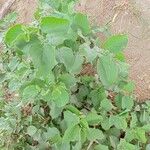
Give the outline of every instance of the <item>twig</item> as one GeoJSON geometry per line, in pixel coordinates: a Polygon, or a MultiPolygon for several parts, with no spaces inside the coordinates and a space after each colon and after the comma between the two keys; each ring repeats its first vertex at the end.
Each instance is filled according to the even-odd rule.
{"type": "Polygon", "coordinates": [[[88,150],[90,149],[93,144],[94,141],[91,141],[88,146],[87,149],[88,150]]]}
{"type": "Polygon", "coordinates": [[[3,18],[8,11],[9,9],[15,1],[16,0],[7,0],[4,4],[0,10],[0,20],[3,18]]]}

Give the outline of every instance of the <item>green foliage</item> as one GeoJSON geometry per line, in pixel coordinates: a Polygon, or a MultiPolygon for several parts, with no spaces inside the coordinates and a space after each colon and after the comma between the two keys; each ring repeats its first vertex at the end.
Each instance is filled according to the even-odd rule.
{"type": "Polygon", "coordinates": [[[134,86],[133,82],[128,80],[128,65],[125,63],[122,51],[127,44],[128,39],[126,35],[117,35],[111,36],[100,46],[98,40],[95,35],[95,30],[91,27],[87,16],[76,12],[72,9],[76,0],[41,0],[39,8],[35,14],[36,19],[33,24],[27,25],[13,25],[2,34],[4,35],[3,41],[4,47],[0,60],[2,67],[0,67],[0,148],[4,150],[45,150],[49,149],[56,150],[126,150],[149,149],[150,115],[150,103],[141,104],[137,104],[133,94],[134,86]]]}
{"type": "Polygon", "coordinates": [[[74,23],[73,21],[74,24],[73,25],[75,29],[75,30],[79,30],[80,29],[84,35],[86,35],[90,34],[91,31],[89,22],[86,15],[84,15],[80,13],[76,13],[74,19],[74,23]]]}
{"type": "Polygon", "coordinates": [[[5,39],[6,43],[11,46],[15,41],[16,40],[18,39],[16,38],[20,38],[18,37],[24,33],[24,31],[22,29],[22,25],[15,25],[9,29],[6,34],[5,39]]]}
{"type": "Polygon", "coordinates": [[[118,78],[119,78],[118,75],[118,69],[117,65],[114,61],[113,57],[109,55],[105,56],[101,56],[99,59],[97,68],[98,72],[98,74],[100,77],[101,81],[103,84],[104,85],[108,88],[116,84],[117,84],[118,78]]]}
{"type": "Polygon", "coordinates": [[[53,100],[58,107],[62,107],[66,105],[69,101],[69,94],[66,89],[65,86],[60,84],[61,85],[55,85],[52,90],[51,95],[52,100],[53,100]]]}
{"type": "Polygon", "coordinates": [[[105,41],[102,46],[103,48],[110,51],[111,52],[116,54],[123,50],[127,45],[128,41],[128,37],[125,35],[115,35],[105,41]]]}
{"type": "Polygon", "coordinates": [[[13,13],[10,13],[4,17],[4,18],[0,20],[0,45],[3,40],[4,35],[4,31],[10,27],[10,25],[11,25],[16,21],[17,17],[17,13],[15,12],[11,12],[13,13]]]}

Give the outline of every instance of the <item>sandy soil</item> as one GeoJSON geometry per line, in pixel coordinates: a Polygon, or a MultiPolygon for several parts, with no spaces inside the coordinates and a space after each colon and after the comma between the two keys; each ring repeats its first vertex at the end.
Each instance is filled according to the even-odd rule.
{"type": "MultiPolygon", "coordinates": [[[[15,10],[18,14],[18,22],[21,23],[28,23],[32,21],[34,12],[35,12],[37,5],[37,0],[16,0],[12,7],[11,6],[11,10],[15,10]]],[[[6,0],[0,0],[0,8],[1,8],[3,4],[4,4],[6,0]]]]}
{"type": "MultiPolygon", "coordinates": [[[[130,73],[130,78],[134,80],[136,84],[136,89],[135,93],[137,97],[140,101],[147,99],[150,99],[150,0],[94,0],[80,0],[80,4],[77,7],[78,10],[85,13],[90,17],[91,23],[103,26],[108,23],[110,24],[110,28],[113,33],[127,33],[129,36],[129,42],[128,47],[125,52],[128,62],[131,66],[130,73]]],[[[33,17],[33,14],[37,5],[37,0],[16,0],[16,2],[11,10],[16,10],[19,14],[18,22],[27,23],[31,21],[33,17]]],[[[0,8],[2,3],[3,4],[5,0],[0,0],[0,8]]]]}

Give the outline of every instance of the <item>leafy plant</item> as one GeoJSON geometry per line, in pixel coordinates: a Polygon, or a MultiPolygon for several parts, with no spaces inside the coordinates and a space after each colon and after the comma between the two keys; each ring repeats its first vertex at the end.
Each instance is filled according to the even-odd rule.
{"type": "Polygon", "coordinates": [[[104,42],[100,42],[95,35],[95,31],[90,25],[87,16],[76,12],[72,9],[75,3],[75,0],[59,1],[48,0],[45,4],[43,0],[41,5],[35,14],[36,21],[31,25],[15,25],[9,28],[6,32],[3,40],[5,47],[1,59],[3,65],[1,71],[0,81],[1,85],[0,122],[0,146],[2,150],[12,149],[17,150],[44,150],[48,149],[59,150],[105,150],[117,149],[126,150],[149,149],[150,115],[150,103],[140,104],[135,103],[135,99],[133,95],[134,85],[128,78],[128,65],[125,63],[122,51],[126,47],[128,40],[127,35],[114,35],[110,37],[104,42]]]}

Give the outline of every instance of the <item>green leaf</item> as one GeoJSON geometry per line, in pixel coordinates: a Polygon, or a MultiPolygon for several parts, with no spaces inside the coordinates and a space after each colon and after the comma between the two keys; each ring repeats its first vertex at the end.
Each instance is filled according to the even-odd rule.
{"type": "Polygon", "coordinates": [[[100,95],[98,91],[99,90],[92,90],[90,93],[91,100],[93,104],[95,109],[97,110],[100,106],[101,98],[100,100],[100,95]]]}
{"type": "Polygon", "coordinates": [[[66,105],[69,101],[69,94],[66,89],[65,86],[61,85],[57,85],[53,88],[52,93],[52,98],[55,103],[58,107],[62,107],[66,105]]]}
{"type": "MultiPolygon", "coordinates": [[[[118,144],[119,144],[119,142],[118,135],[114,136],[111,136],[109,137],[111,145],[114,149],[116,149],[118,144]]],[[[120,133],[119,131],[119,135],[120,137],[120,133]]]]}
{"type": "Polygon", "coordinates": [[[138,128],[134,131],[136,132],[135,135],[136,133],[136,138],[143,143],[146,143],[147,141],[145,132],[142,128],[138,128]]]}
{"type": "Polygon", "coordinates": [[[77,13],[74,18],[74,24],[73,25],[76,30],[79,29],[83,32],[84,35],[90,34],[91,32],[91,30],[89,22],[87,16],[83,14],[79,13],[77,13]]]}
{"type": "Polygon", "coordinates": [[[67,39],[68,33],[69,27],[70,29],[70,24],[69,20],[61,18],[53,17],[44,17],[43,19],[42,17],[41,26],[40,24],[42,32],[47,34],[47,38],[50,44],[54,45],[58,45],[62,43],[63,43],[64,40],[67,39]]]}
{"type": "Polygon", "coordinates": [[[71,73],[76,74],[80,72],[82,67],[83,59],[83,57],[78,54],[74,55],[72,49],[71,49],[67,47],[63,47],[60,49],[58,49],[57,53],[57,57],[58,61],[64,64],[67,70],[71,73]]]}
{"type": "Polygon", "coordinates": [[[73,14],[76,12],[74,10],[76,2],[78,1],[76,0],[66,0],[62,2],[62,12],[65,13],[69,14],[73,14]]]}
{"type": "Polygon", "coordinates": [[[90,128],[88,134],[88,138],[87,136],[88,140],[92,141],[99,140],[101,140],[105,138],[105,137],[102,131],[98,129],[92,128],[90,128]]]}
{"type": "Polygon", "coordinates": [[[6,79],[6,73],[0,73],[0,84],[2,84],[6,79]]]}
{"type": "Polygon", "coordinates": [[[63,48],[59,49],[57,53],[59,55],[57,57],[59,58],[59,62],[64,63],[65,66],[67,70],[71,70],[72,66],[74,63],[75,56],[74,55],[72,49],[71,49],[67,47],[61,47],[63,48]]]}
{"type": "Polygon", "coordinates": [[[118,144],[117,150],[136,150],[138,148],[136,146],[127,142],[123,139],[121,139],[119,146],[118,144]]]}
{"type": "Polygon", "coordinates": [[[94,150],[109,150],[108,146],[100,144],[96,146],[95,145],[94,150]]]}
{"type": "Polygon", "coordinates": [[[5,119],[7,118],[1,117],[0,118],[0,130],[2,131],[6,130],[10,130],[10,123],[7,123],[9,122],[5,119]]]}
{"type": "Polygon", "coordinates": [[[50,113],[50,114],[52,118],[53,119],[57,119],[55,118],[59,117],[59,114],[60,116],[62,112],[62,108],[58,107],[59,106],[56,106],[55,102],[53,102],[49,104],[50,108],[51,108],[50,113]]]}
{"type": "Polygon", "coordinates": [[[82,139],[80,139],[83,144],[87,139],[88,130],[85,128],[81,128],[80,134],[80,138],[82,139]]]}
{"type": "Polygon", "coordinates": [[[115,57],[116,59],[122,62],[125,62],[126,59],[124,54],[121,50],[121,52],[117,53],[115,57]]]}
{"type": "Polygon", "coordinates": [[[61,82],[65,84],[68,89],[74,86],[75,84],[76,86],[76,78],[72,75],[67,73],[65,74],[60,75],[59,79],[61,82]]]}
{"type": "Polygon", "coordinates": [[[15,25],[8,30],[5,36],[5,40],[6,44],[10,46],[11,45],[15,42],[17,38],[23,34],[24,34],[24,31],[22,29],[23,26],[19,24],[17,25],[15,25]]]}
{"type": "Polygon", "coordinates": [[[99,109],[100,105],[102,99],[106,99],[107,97],[106,91],[105,90],[103,86],[97,89],[92,90],[90,93],[91,100],[96,110],[99,109]]]}
{"type": "Polygon", "coordinates": [[[35,85],[30,85],[26,87],[23,91],[22,95],[24,100],[29,99],[31,99],[37,96],[39,91],[35,85]]]}
{"type": "Polygon", "coordinates": [[[88,114],[87,113],[86,120],[87,121],[89,125],[97,125],[103,120],[102,116],[101,116],[94,112],[92,112],[88,114]]]}
{"type": "Polygon", "coordinates": [[[82,143],[82,145],[85,141],[86,143],[88,133],[89,131],[89,127],[88,123],[85,118],[81,118],[83,119],[80,119],[80,128],[81,126],[80,135],[80,140],[82,143]]]}
{"type": "Polygon", "coordinates": [[[110,116],[109,121],[110,124],[115,126],[117,129],[121,129],[126,130],[127,126],[126,118],[125,118],[118,116],[110,116]]]}
{"type": "Polygon", "coordinates": [[[127,63],[123,62],[118,62],[118,65],[117,63],[119,70],[119,74],[120,78],[128,78],[129,72],[129,65],[127,63]]]}
{"type": "Polygon", "coordinates": [[[134,102],[133,98],[132,98],[128,96],[124,96],[122,99],[122,107],[123,109],[127,109],[131,110],[133,108],[134,104],[134,102]]]}
{"type": "Polygon", "coordinates": [[[109,119],[110,118],[106,118],[104,117],[102,122],[101,125],[104,130],[109,130],[111,126],[109,119]]]}
{"type": "Polygon", "coordinates": [[[148,125],[145,125],[141,128],[146,132],[150,132],[150,124],[146,124],[148,125]]]}
{"type": "Polygon", "coordinates": [[[103,48],[110,51],[111,52],[115,53],[116,55],[119,51],[120,52],[126,47],[128,42],[128,38],[127,35],[116,35],[112,36],[105,41],[102,46],[102,48],[103,48]]]}
{"type": "Polygon", "coordinates": [[[53,150],[70,150],[71,149],[70,144],[70,142],[65,142],[67,143],[60,142],[62,143],[57,143],[59,144],[55,145],[55,149],[53,150]]]}
{"type": "Polygon", "coordinates": [[[68,128],[67,129],[65,132],[65,133],[63,137],[63,142],[75,141],[80,139],[80,129],[79,125],[74,125],[76,126],[71,126],[68,128]]]}
{"type": "Polygon", "coordinates": [[[67,126],[68,127],[73,126],[79,124],[80,118],[75,114],[69,111],[65,111],[64,114],[64,121],[66,122],[67,126]]]}
{"type": "Polygon", "coordinates": [[[90,45],[87,43],[85,43],[80,46],[80,51],[79,49],[80,54],[84,56],[85,58],[86,56],[87,61],[91,63],[93,62],[98,55],[97,48],[98,47],[90,48],[90,45]]]}
{"type": "MultiPolygon", "coordinates": [[[[74,52],[77,52],[79,48],[80,43],[78,43],[72,39],[66,39],[64,42],[64,46],[71,48],[74,52]]],[[[75,39],[76,39],[76,38],[75,37],[75,39]]]]}
{"type": "Polygon", "coordinates": [[[8,66],[9,68],[12,72],[15,71],[19,64],[18,58],[14,57],[13,57],[8,66]]]}
{"type": "Polygon", "coordinates": [[[131,113],[131,117],[130,128],[132,128],[136,127],[138,121],[137,117],[135,113],[131,113]]]}
{"type": "Polygon", "coordinates": [[[106,99],[103,99],[101,102],[101,107],[103,108],[107,111],[108,111],[112,110],[113,106],[110,100],[106,99]]]}
{"type": "Polygon", "coordinates": [[[75,106],[71,105],[68,105],[64,108],[67,110],[68,110],[73,113],[77,115],[78,116],[80,116],[82,114],[75,106]]]}
{"type": "Polygon", "coordinates": [[[134,91],[135,87],[135,86],[134,82],[131,81],[129,82],[124,86],[123,90],[128,91],[126,92],[132,93],[134,91]]]}
{"type": "Polygon", "coordinates": [[[50,128],[50,126],[47,130],[47,132],[44,132],[43,135],[44,140],[49,141],[52,143],[56,143],[60,141],[61,140],[60,133],[58,129],[54,127],[50,128]]]}
{"type": "Polygon", "coordinates": [[[104,86],[109,87],[117,83],[118,81],[118,69],[116,64],[113,59],[110,55],[106,55],[108,56],[101,56],[99,60],[98,61],[97,71],[102,83],[103,83],[104,86]]]}
{"type": "Polygon", "coordinates": [[[119,93],[119,94],[116,95],[115,100],[115,105],[119,108],[121,109],[122,107],[122,99],[123,95],[119,93]]]}
{"type": "Polygon", "coordinates": [[[149,122],[148,117],[149,119],[149,113],[144,109],[140,114],[140,118],[139,118],[141,123],[144,124],[150,123],[149,122]]]}
{"type": "Polygon", "coordinates": [[[77,142],[75,146],[74,146],[72,150],[78,150],[82,149],[82,145],[80,141],[78,142],[77,142]]]}
{"type": "Polygon", "coordinates": [[[130,142],[134,139],[136,139],[135,132],[135,130],[133,129],[127,129],[125,134],[125,138],[127,142],[130,142]]]}
{"type": "Polygon", "coordinates": [[[147,144],[146,146],[146,150],[150,150],[150,144],[147,144]]]}
{"type": "Polygon", "coordinates": [[[61,18],[53,17],[45,17],[43,18],[42,19],[41,24],[40,24],[42,32],[47,33],[51,33],[49,34],[54,33],[61,33],[59,34],[66,33],[68,31],[70,24],[69,20],[61,18]]]}
{"type": "Polygon", "coordinates": [[[53,68],[56,64],[55,53],[55,49],[49,45],[44,45],[44,46],[39,42],[40,43],[36,43],[32,44],[29,52],[35,67],[36,67],[37,70],[38,68],[38,75],[44,76],[44,77],[48,76],[51,72],[53,68]]]}
{"type": "Polygon", "coordinates": [[[29,126],[27,129],[27,134],[31,136],[32,136],[37,132],[37,128],[34,126],[29,126]]]}
{"type": "Polygon", "coordinates": [[[82,85],[81,87],[80,85],[79,91],[77,95],[78,100],[83,101],[85,98],[85,96],[86,98],[89,93],[89,88],[86,86],[82,85]]]}
{"type": "Polygon", "coordinates": [[[8,86],[9,90],[13,92],[19,90],[19,89],[21,85],[20,81],[16,79],[13,79],[9,82],[8,86]]]}
{"type": "Polygon", "coordinates": [[[89,126],[87,120],[85,118],[81,118],[83,119],[80,119],[80,123],[81,127],[87,129],[85,130],[89,130],[89,126]]]}
{"type": "Polygon", "coordinates": [[[70,71],[71,73],[75,74],[79,74],[82,68],[83,61],[84,61],[83,57],[78,54],[75,55],[74,63],[70,71]]]}
{"type": "Polygon", "coordinates": [[[81,126],[80,135],[80,140],[82,144],[85,142],[86,142],[89,130],[88,122],[87,122],[85,118],[82,118],[80,121],[80,128],[81,126]]]}

